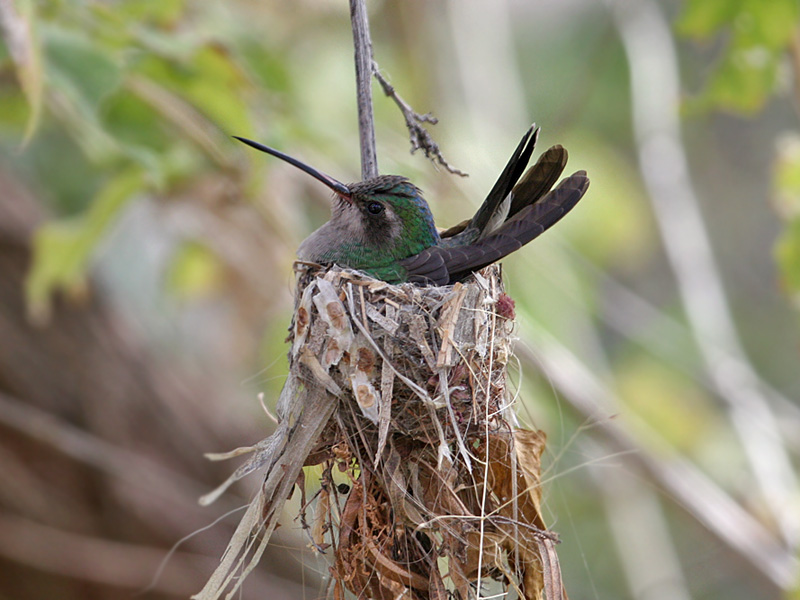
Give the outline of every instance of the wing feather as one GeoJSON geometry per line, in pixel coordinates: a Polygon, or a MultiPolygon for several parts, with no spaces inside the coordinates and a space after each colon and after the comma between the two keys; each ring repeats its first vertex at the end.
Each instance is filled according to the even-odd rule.
{"type": "Polygon", "coordinates": [[[533,124],[526,132],[500,175],[481,206],[472,219],[465,224],[461,223],[441,233],[442,241],[444,246],[467,244],[477,239],[501,204],[508,196],[523,173],[529,161],[538,138],[539,129],[533,124]]]}
{"type": "Polygon", "coordinates": [[[576,205],[588,188],[589,182],[584,171],[579,171],[564,180],[541,200],[522,209],[493,234],[473,244],[457,249],[449,249],[443,258],[450,276],[450,283],[457,281],[513,252],[529,242],[551,227],[576,205]]]}
{"type": "Polygon", "coordinates": [[[511,206],[509,212],[509,218],[516,214],[526,206],[534,203],[541,199],[556,183],[560,177],[567,163],[569,153],[560,145],[555,145],[546,150],[513,188],[511,206]]]}

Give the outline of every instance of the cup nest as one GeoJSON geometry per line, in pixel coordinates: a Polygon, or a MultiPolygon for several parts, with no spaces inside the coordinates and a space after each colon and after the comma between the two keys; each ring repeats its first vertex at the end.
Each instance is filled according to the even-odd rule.
{"type": "Polygon", "coordinates": [[[298,263],[295,309],[288,339],[290,372],[277,406],[278,430],[257,445],[215,458],[224,458],[252,450],[252,456],[221,488],[203,500],[212,501],[230,483],[260,468],[266,469],[265,481],[217,571],[198,598],[217,598],[232,581],[236,570],[253,568],[276,523],[286,498],[297,484],[302,494],[299,518],[314,549],[331,556],[330,594],[337,600],[350,594],[377,599],[469,599],[484,594],[532,599],[565,599],[554,548],[556,535],[546,530],[540,512],[540,457],[545,445],[545,434],[518,426],[507,384],[507,368],[514,340],[514,302],[504,293],[500,267],[495,264],[451,287],[392,285],[351,270],[298,263]],[[320,465],[321,477],[304,477],[302,466],[320,465]]]}

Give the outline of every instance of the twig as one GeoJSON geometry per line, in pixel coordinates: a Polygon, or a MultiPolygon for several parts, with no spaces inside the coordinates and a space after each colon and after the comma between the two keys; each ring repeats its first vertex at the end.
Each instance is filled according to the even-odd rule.
{"type": "Polygon", "coordinates": [[[376,147],[371,85],[372,61],[372,49],[365,0],[350,0],[351,23],[353,32],[359,126],[361,154],[361,163],[362,179],[368,179],[379,175],[376,147]]]}
{"type": "Polygon", "coordinates": [[[373,59],[372,64],[373,74],[380,84],[385,94],[396,102],[405,119],[407,128],[409,132],[412,149],[412,155],[417,149],[422,149],[426,157],[432,161],[437,162],[451,173],[464,177],[468,176],[468,174],[454,167],[445,160],[438,145],[432,138],[427,130],[422,127],[422,123],[437,124],[438,120],[431,113],[421,114],[414,111],[411,106],[401,98],[395,89],[381,73],[377,64],[373,59]]]}
{"type": "Polygon", "coordinates": [[[451,173],[464,177],[468,174],[452,166],[443,156],[437,144],[421,124],[426,123],[436,124],[438,120],[430,113],[420,114],[416,112],[399,96],[394,88],[380,72],[377,64],[373,59],[368,19],[364,0],[350,0],[351,23],[353,32],[360,142],[362,179],[369,179],[379,175],[375,137],[374,116],[372,102],[371,75],[374,75],[382,87],[385,94],[394,100],[404,116],[409,134],[413,153],[421,148],[427,158],[441,165],[451,173]]]}

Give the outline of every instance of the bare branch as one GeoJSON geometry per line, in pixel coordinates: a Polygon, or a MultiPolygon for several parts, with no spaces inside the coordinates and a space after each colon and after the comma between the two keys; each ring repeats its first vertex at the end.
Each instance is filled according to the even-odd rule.
{"type": "Polygon", "coordinates": [[[372,59],[372,48],[365,0],[350,0],[351,23],[353,32],[359,124],[362,180],[375,177],[379,175],[376,147],[371,85],[372,59]]]}
{"type": "Polygon", "coordinates": [[[411,106],[400,97],[396,90],[380,72],[377,64],[373,59],[372,64],[373,74],[380,84],[385,94],[394,100],[404,116],[409,133],[413,153],[421,148],[427,158],[439,164],[451,173],[464,177],[468,176],[468,174],[450,165],[443,156],[437,144],[432,138],[427,130],[422,127],[422,123],[436,124],[438,120],[431,113],[421,114],[414,111],[411,106]]]}

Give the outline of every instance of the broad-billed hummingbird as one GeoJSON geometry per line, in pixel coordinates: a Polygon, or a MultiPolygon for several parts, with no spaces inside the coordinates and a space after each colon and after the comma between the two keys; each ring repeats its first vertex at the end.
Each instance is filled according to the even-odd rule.
{"type": "Polygon", "coordinates": [[[520,180],[531,157],[539,130],[533,125],[525,134],[482,206],[471,219],[439,233],[435,225],[431,211],[420,190],[403,176],[385,175],[346,185],[296,159],[256,142],[235,136],[239,140],[257,149],[282,159],[318,179],[336,193],[331,219],[308,237],[299,247],[297,255],[303,261],[353,268],[390,283],[411,282],[422,285],[447,285],[462,280],[474,272],[502,258],[535,238],[561,219],[583,196],[589,184],[585,171],[579,171],[563,180],[553,189],[567,162],[567,152],[560,144],[549,148],[520,180]]]}

